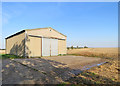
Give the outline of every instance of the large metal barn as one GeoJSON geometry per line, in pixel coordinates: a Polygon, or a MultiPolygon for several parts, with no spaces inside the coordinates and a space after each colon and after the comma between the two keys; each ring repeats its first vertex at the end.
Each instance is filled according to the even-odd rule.
{"type": "Polygon", "coordinates": [[[67,49],[66,46],[66,39],[67,37],[61,33],[55,30],[50,27],[46,28],[42,28],[30,29],[23,30],[10,36],[6,38],[6,54],[11,54],[19,56],[29,57],[33,57],[50,56],[55,56],[61,54],[66,54],[67,49]]]}

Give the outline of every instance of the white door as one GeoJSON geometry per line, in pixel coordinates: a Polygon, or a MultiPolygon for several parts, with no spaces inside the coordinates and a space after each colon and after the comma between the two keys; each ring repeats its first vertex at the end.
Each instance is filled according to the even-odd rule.
{"type": "Polygon", "coordinates": [[[42,56],[51,56],[49,55],[54,56],[58,55],[58,40],[56,39],[54,39],[42,38],[42,56]]]}
{"type": "Polygon", "coordinates": [[[42,56],[50,56],[50,39],[46,38],[42,38],[42,56]]]}
{"type": "Polygon", "coordinates": [[[58,39],[51,39],[51,56],[55,56],[58,55],[58,39]]]}

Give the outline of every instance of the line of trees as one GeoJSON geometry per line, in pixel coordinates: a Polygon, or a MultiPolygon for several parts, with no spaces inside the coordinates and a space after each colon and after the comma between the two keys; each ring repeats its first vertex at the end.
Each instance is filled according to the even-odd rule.
{"type": "Polygon", "coordinates": [[[0,50],[4,50],[6,49],[1,49],[0,47],[0,50]]]}
{"type": "Polygon", "coordinates": [[[70,46],[72,47],[67,47],[67,49],[78,49],[85,48],[89,48],[86,46],[82,47],[76,46],[77,47],[70,46]]]}

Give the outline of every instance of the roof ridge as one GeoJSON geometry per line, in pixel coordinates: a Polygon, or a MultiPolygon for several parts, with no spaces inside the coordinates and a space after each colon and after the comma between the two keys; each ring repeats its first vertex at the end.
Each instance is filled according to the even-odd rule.
{"type": "Polygon", "coordinates": [[[43,27],[45,28],[40,28],[28,29],[24,29],[27,30],[31,30],[42,29],[46,29],[51,27],[43,27]]]}
{"type": "Polygon", "coordinates": [[[67,36],[54,29],[51,27],[43,27],[45,28],[41,28],[29,29],[24,29],[27,30],[33,30],[44,29],[49,29],[50,28],[64,36],[67,37],[67,36]]]}
{"type": "Polygon", "coordinates": [[[54,29],[50,27],[43,27],[45,28],[41,28],[29,29],[24,29],[18,32],[16,32],[16,33],[5,38],[6,39],[10,38],[14,36],[24,32],[28,30],[32,30],[43,29],[49,29],[50,28],[62,35],[66,37],[67,37],[67,36],[61,33],[54,29]]]}

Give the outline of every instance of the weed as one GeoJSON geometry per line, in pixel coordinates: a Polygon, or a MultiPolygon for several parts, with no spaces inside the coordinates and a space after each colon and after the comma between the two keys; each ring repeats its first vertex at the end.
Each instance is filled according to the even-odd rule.
{"type": "Polygon", "coordinates": [[[92,75],[96,75],[96,73],[92,73],[92,75]]]}
{"type": "Polygon", "coordinates": [[[57,55],[60,56],[62,56],[62,54],[57,55]]]}
{"type": "Polygon", "coordinates": [[[96,81],[96,84],[101,84],[101,82],[100,81],[96,81]]]}
{"type": "Polygon", "coordinates": [[[46,75],[48,73],[45,72],[41,72],[46,75]]]}
{"type": "Polygon", "coordinates": [[[113,81],[116,79],[112,78],[112,82],[113,81]]]}
{"type": "Polygon", "coordinates": [[[62,84],[58,84],[58,86],[66,86],[66,83],[60,83],[62,84]]]}
{"type": "Polygon", "coordinates": [[[68,54],[60,54],[57,56],[66,56],[68,54]]]}

